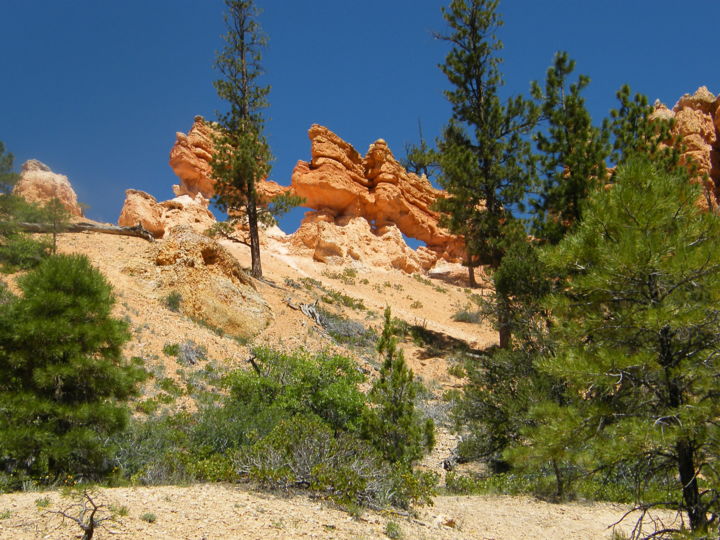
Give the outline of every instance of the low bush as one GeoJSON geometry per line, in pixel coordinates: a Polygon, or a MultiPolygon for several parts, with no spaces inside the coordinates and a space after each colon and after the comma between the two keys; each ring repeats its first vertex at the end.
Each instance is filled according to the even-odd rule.
{"type": "MultiPolygon", "coordinates": [[[[253,369],[229,372],[220,382],[227,392],[199,401],[196,413],[165,414],[135,421],[130,428],[117,442],[120,448],[115,464],[121,476],[139,484],[181,483],[191,481],[227,481],[250,480],[266,487],[285,489],[307,489],[347,505],[392,505],[407,507],[413,503],[428,503],[437,479],[432,475],[413,472],[411,464],[423,454],[416,447],[406,452],[399,449],[402,459],[393,459],[383,444],[390,434],[383,435],[382,430],[394,427],[378,421],[368,397],[358,389],[365,378],[351,359],[326,353],[315,355],[302,351],[290,354],[260,348],[253,351],[253,369]]],[[[397,444],[415,444],[414,438],[404,439],[392,435],[397,444]]]]}
{"type": "Polygon", "coordinates": [[[163,300],[163,304],[171,311],[175,312],[179,312],[181,307],[182,299],[182,295],[176,291],[171,291],[163,300]]]}

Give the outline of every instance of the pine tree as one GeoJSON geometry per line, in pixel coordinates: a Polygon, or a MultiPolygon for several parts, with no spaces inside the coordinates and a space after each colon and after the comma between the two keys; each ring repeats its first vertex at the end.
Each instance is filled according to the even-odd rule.
{"type": "Polygon", "coordinates": [[[0,304],[0,398],[0,471],[11,474],[29,474],[34,477],[56,476],[62,473],[94,477],[108,470],[112,449],[107,443],[107,437],[123,429],[129,417],[124,401],[136,392],[137,383],[144,378],[144,370],[134,365],[127,365],[122,358],[122,347],[129,337],[126,324],[110,315],[114,300],[110,285],[84,256],[59,255],[47,259],[18,281],[23,295],[0,304]]]}
{"type": "MultiPolygon", "coordinates": [[[[677,510],[687,512],[692,529],[702,531],[708,527],[708,513],[718,514],[719,478],[717,474],[720,406],[716,385],[720,372],[720,258],[717,247],[720,237],[720,222],[717,216],[697,209],[698,186],[688,182],[684,173],[670,174],[659,164],[636,158],[619,167],[613,189],[596,191],[589,199],[584,218],[575,231],[545,254],[545,261],[563,270],[566,276],[559,291],[551,295],[548,305],[553,312],[556,352],[537,364],[546,374],[566,381],[568,406],[549,402],[533,411],[540,426],[526,433],[528,445],[512,453],[517,462],[527,463],[529,459],[571,463],[586,469],[607,470],[641,465],[648,474],[676,477],[677,510]]],[[[648,504],[668,501],[646,500],[648,504]]]]}
{"type": "Polygon", "coordinates": [[[607,177],[606,162],[610,155],[608,133],[593,126],[591,117],[585,106],[585,101],[581,94],[589,83],[589,78],[583,75],[579,76],[576,82],[568,84],[567,80],[574,70],[575,64],[566,53],[561,52],[556,55],[553,66],[548,69],[544,88],[534,84],[533,93],[540,102],[543,117],[547,124],[547,128],[534,134],[539,154],[539,167],[542,177],[537,199],[532,202],[534,218],[533,223],[534,234],[539,238],[555,244],[575,225],[582,219],[582,204],[592,189],[604,183],[607,177]]]}
{"type": "MultiPolygon", "coordinates": [[[[445,93],[452,106],[453,116],[438,144],[441,170],[440,183],[450,195],[438,201],[437,207],[443,214],[442,224],[453,232],[464,235],[470,284],[475,287],[474,267],[484,263],[494,270],[499,267],[507,246],[506,229],[513,226],[526,195],[532,176],[532,155],[527,135],[537,122],[539,111],[531,102],[519,96],[502,101],[499,95],[503,82],[499,68],[501,61],[497,53],[503,46],[494,33],[503,24],[497,11],[498,0],[453,0],[448,8],[443,8],[443,14],[451,30],[450,34],[437,36],[450,43],[451,48],[441,69],[453,87],[445,93]]],[[[503,347],[509,346],[510,336],[503,321],[509,315],[500,313],[500,342],[503,347]]]]}
{"type": "Polygon", "coordinates": [[[375,382],[369,394],[369,402],[375,406],[366,414],[364,430],[366,436],[389,462],[409,467],[434,446],[434,425],[431,419],[423,420],[415,406],[415,400],[423,385],[415,381],[413,372],[406,365],[403,352],[397,348],[396,325],[392,318],[391,311],[387,306],[384,315],[384,327],[376,349],[383,359],[379,377],[375,382]]]}
{"type": "Polygon", "coordinates": [[[248,222],[252,265],[251,274],[257,278],[263,277],[260,255],[259,224],[263,210],[256,187],[257,183],[268,176],[272,157],[268,143],[263,133],[264,121],[262,110],[268,105],[267,98],[270,88],[259,84],[259,79],[263,73],[261,65],[261,53],[267,42],[256,19],[259,13],[252,0],[225,0],[227,11],[225,18],[227,29],[224,48],[217,56],[215,66],[223,78],[214,82],[219,97],[227,102],[230,110],[219,118],[220,133],[215,142],[215,154],[211,162],[215,184],[215,202],[221,210],[233,214],[244,213],[248,222]]]}

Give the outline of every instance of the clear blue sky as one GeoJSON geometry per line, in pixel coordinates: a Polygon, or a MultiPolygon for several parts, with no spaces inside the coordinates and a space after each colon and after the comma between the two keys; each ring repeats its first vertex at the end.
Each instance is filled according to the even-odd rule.
{"type": "MultiPolygon", "coordinates": [[[[166,162],[177,131],[188,131],[196,113],[212,119],[223,104],[214,96],[212,63],[223,32],[223,0],[0,0],[3,25],[0,34],[0,139],[15,156],[17,168],[28,158],[36,158],[69,177],[81,201],[90,205],[89,218],[116,222],[128,187],[144,190],[163,200],[172,198],[171,185],[178,181],[166,162]]],[[[264,57],[267,84],[272,86],[266,131],[276,158],[271,178],[287,185],[296,160],[310,158],[307,130],[312,123],[323,123],[364,153],[373,140],[384,137],[399,158],[406,144],[417,139],[417,121],[421,118],[426,139],[434,139],[450,114],[442,92],[448,85],[436,65],[444,59],[446,45],[432,38],[432,32],[445,29],[440,9],[450,1],[432,0],[256,0],[264,11],[260,21],[270,41],[264,57]]],[[[720,1],[702,0],[684,8],[678,0],[503,0],[499,8],[506,23],[501,34],[507,94],[526,93],[532,79],[542,80],[556,50],[567,50],[581,71],[593,79],[585,97],[597,122],[615,105],[614,92],[623,84],[672,106],[679,96],[706,84],[713,93],[720,93],[718,39],[720,1]]],[[[281,223],[285,230],[293,230],[302,211],[296,211],[281,223]]]]}

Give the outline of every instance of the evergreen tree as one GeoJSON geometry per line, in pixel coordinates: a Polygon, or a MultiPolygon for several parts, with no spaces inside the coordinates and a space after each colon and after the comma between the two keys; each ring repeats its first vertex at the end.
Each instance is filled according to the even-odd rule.
{"type": "Polygon", "coordinates": [[[583,75],[579,76],[576,82],[568,84],[567,80],[574,70],[575,64],[565,52],[556,54],[553,66],[548,69],[544,89],[534,84],[533,93],[540,102],[543,117],[547,122],[547,130],[536,132],[535,139],[539,153],[539,167],[542,178],[537,199],[532,202],[534,213],[533,227],[536,237],[555,244],[582,218],[582,204],[592,189],[606,181],[607,175],[606,162],[610,154],[607,131],[594,127],[581,93],[589,83],[589,78],[583,75]]]}
{"type": "Polygon", "coordinates": [[[0,471],[19,477],[26,473],[36,477],[66,473],[92,477],[108,470],[112,449],[107,443],[107,437],[123,429],[128,419],[128,410],[122,402],[135,393],[137,384],[144,376],[144,370],[122,361],[122,347],[129,337],[125,323],[110,316],[114,300],[111,288],[103,276],[91,266],[86,257],[61,255],[48,258],[34,270],[18,280],[22,295],[0,305],[0,448],[0,471]]]}
{"type": "Polygon", "coordinates": [[[403,352],[397,348],[396,325],[392,318],[391,311],[387,306],[384,315],[384,327],[376,350],[384,358],[379,377],[369,393],[369,402],[375,406],[367,411],[365,422],[365,435],[389,462],[409,467],[434,446],[434,425],[431,419],[422,420],[415,406],[415,401],[418,393],[422,388],[422,384],[414,380],[414,374],[406,365],[403,352]]]}
{"type": "Polygon", "coordinates": [[[267,98],[270,88],[259,84],[259,79],[263,73],[261,65],[261,53],[267,42],[257,21],[258,12],[252,0],[225,0],[227,11],[225,18],[227,29],[224,48],[217,56],[215,65],[223,78],[214,82],[219,97],[227,102],[230,110],[219,118],[219,134],[215,141],[215,154],[211,162],[215,183],[216,203],[219,208],[233,217],[243,212],[248,224],[253,277],[262,278],[262,269],[260,255],[259,224],[272,219],[273,212],[279,213],[296,204],[297,198],[281,197],[273,201],[274,207],[265,206],[269,201],[261,201],[257,191],[257,183],[268,177],[272,157],[268,143],[263,133],[264,121],[262,110],[268,106],[267,98]]]}
{"type": "Polygon", "coordinates": [[[612,137],[612,160],[616,165],[620,165],[639,156],[648,158],[669,172],[677,172],[681,150],[680,140],[671,135],[673,121],[659,118],[650,119],[653,109],[649,104],[647,97],[641,94],[635,94],[631,99],[631,88],[625,84],[616,94],[619,103],[619,107],[610,111],[610,118],[604,122],[603,129],[612,137]]]}
{"type": "Polygon", "coordinates": [[[418,120],[419,142],[417,145],[413,144],[407,144],[405,148],[406,156],[400,162],[408,171],[418,175],[424,175],[430,180],[435,179],[438,173],[438,168],[437,155],[424,138],[421,124],[418,120]]]}
{"type": "MultiPolygon", "coordinates": [[[[588,470],[609,470],[642,464],[649,474],[675,477],[678,496],[674,503],[679,511],[687,512],[693,530],[705,531],[709,514],[718,515],[718,418],[720,414],[717,386],[720,369],[720,261],[717,246],[720,239],[720,222],[715,215],[697,209],[698,186],[688,182],[684,174],[669,174],[659,163],[633,159],[619,168],[613,189],[596,191],[589,199],[584,218],[573,233],[544,255],[547,263],[569,271],[559,291],[551,295],[548,304],[553,314],[556,352],[538,363],[543,372],[566,382],[568,406],[550,402],[535,409],[534,416],[540,425],[526,433],[528,445],[512,452],[516,462],[527,463],[529,458],[576,465],[588,470]]],[[[650,504],[669,501],[645,500],[650,504]]]]}
{"type": "MultiPolygon", "coordinates": [[[[450,43],[451,48],[441,69],[453,87],[446,95],[452,106],[453,116],[438,144],[441,170],[440,183],[450,195],[438,201],[437,207],[443,214],[442,224],[453,232],[464,235],[471,286],[475,286],[474,267],[484,263],[494,270],[499,267],[507,245],[506,231],[517,218],[516,213],[525,199],[532,176],[532,155],[527,135],[537,122],[539,110],[530,102],[519,96],[502,101],[499,95],[503,82],[499,67],[501,60],[496,54],[503,46],[494,33],[502,22],[497,12],[498,0],[453,0],[448,8],[443,8],[443,14],[451,30],[450,34],[437,36],[450,43]]],[[[510,337],[504,320],[510,315],[500,312],[500,346],[509,347],[510,337]]]]}

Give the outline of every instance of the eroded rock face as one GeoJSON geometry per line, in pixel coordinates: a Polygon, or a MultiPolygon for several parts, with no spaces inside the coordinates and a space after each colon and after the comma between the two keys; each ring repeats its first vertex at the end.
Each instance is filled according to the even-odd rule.
{"type": "Polygon", "coordinates": [[[697,181],[701,181],[704,174],[708,176],[705,186],[709,197],[704,197],[701,203],[705,206],[717,207],[720,190],[720,138],[718,134],[720,130],[720,96],[716,97],[704,85],[691,95],[687,94],[680,98],[671,111],[660,103],[656,103],[653,116],[668,119],[675,119],[673,134],[679,136],[686,149],[680,158],[684,162],[694,161],[698,169],[697,181]]]}
{"type": "MultiPolygon", "coordinates": [[[[172,187],[176,196],[189,195],[193,197],[200,193],[205,199],[211,199],[214,195],[214,181],[211,177],[212,169],[210,163],[214,149],[213,137],[214,131],[212,123],[205,121],[202,116],[196,116],[193,125],[187,134],[180,132],[176,133],[176,142],[171,150],[169,163],[174,172],[180,179],[180,184],[172,187]]],[[[277,195],[285,192],[290,188],[278,185],[275,181],[266,180],[258,183],[257,190],[261,200],[268,200],[277,195]]]]}
{"type": "Polygon", "coordinates": [[[341,264],[351,261],[358,261],[370,266],[394,268],[411,273],[432,267],[437,259],[437,255],[423,248],[416,252],[407,246],[397,226],[387,225],[373,231],[368,221],[362,217],[345,216],[338,218],[326,211],[307,213],[300,227],[289,239],[296,253],[306,253],[317,261],[329,264],[341,264]]]}
{"type": "Polygon", "coordinates": [[[194,197],[187,195],[182,195],[167,201],[159,202],[151,195],[138,190],[130,189],[126,191],[126,199],[117,223],[121,226],[134,226],[140,224],[157,238],[161,238],[173,227],[180,225],[188,225],[195,231],[200,233],[206,230],[216,222],[215,218],[208,208],[209,201],[199,194],[194,197]]]}
{"type": "Polygon", "coordinates": [[[171,229],[165,240],[155,248],[154,261],[160,272],[160,294],[165,295],[172,291],[177,291],[183,297],[179,307],[184,314],[213,327],[222,329],[227,334],[244,338],[253,337],[266,328],[272,319],[272,310],[256,290],[250,277],[246,275],[235,258],[215,241],[194,231],[187,225],[181,225],[171,229]]]}
{"type": "Polygon", "coordinates": [[[432,204],[444,193],[433,188],[428,179],[407,172],[395,158],[384,140],[380,139],[371,145],[366,156],[362,158],[353,147],[325,127],[314,124],[309,131],[312,158],[310,162],[298,161],[292,176],[292,188],[295,193],[306,199],[305,205],[338,219],[350,217],[361,217],[368,221],[374,230],[379,231],[384,227],[394,225],[405,235],[425,242],[430,250],[440,257],[456,261],[463,255],[463,244],[461,239],[448,233],[438,225],[439,215],[431,209],[432,204]]]}
{"type": "Polygon", "coordinates": [[[21,168],[20,179],[13,189],[13,193],[32,203],[43,205],[49,202],[56,197],[72,216],[80,217],[84,214],[78,202],[77,197],[66,175],[54,173],[48,166],[37,160],[32,159],[25,162],[21,168]]]}

